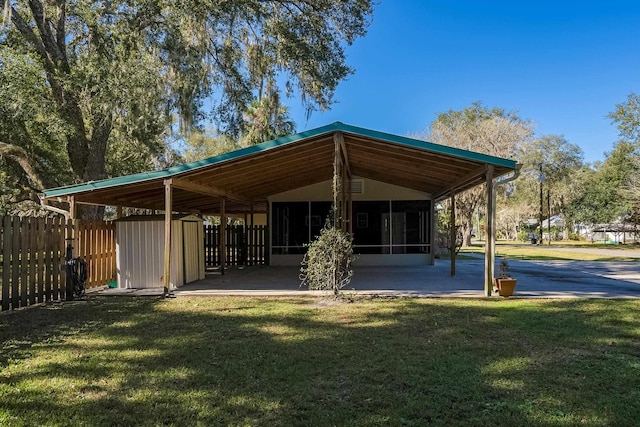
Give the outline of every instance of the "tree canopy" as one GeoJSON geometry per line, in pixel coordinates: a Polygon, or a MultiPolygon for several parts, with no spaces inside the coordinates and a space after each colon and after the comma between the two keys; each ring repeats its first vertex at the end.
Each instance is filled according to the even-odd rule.
{"type": "Polygon", "coordinates": [[[3,79],[0,96],[13,102],[3,103],[0,119],[1,184],[16,183],[32,190],[28,197],[41,187],[101,179],[113,174],[146,168],[165,155],[166,138],[180,126],[186,132],[212,119],[222,134],[239,137],[245,127],[247,106],[264,98],[262,93],[268,86],[274,94],[299,95],[307,111],[327,109],[331,106],[336,86],[354,70],[347,65],[344,48],[366,32],[372,13],[372,2],[368,0],[294,0],[290,1],[230,0],[180,0],[169,2],[154,0],[115,0],[111,1],[61,0],[47,2],[40,0],[18,1],[4,0],[8,16],[0,31],[0,74],[3,79]]]}
{"type": "Polygon", "coordinates": [[[638,160],[640,156],[640,151],[637,145],[629,142],[619,141],[601,165],[595,170],[585,176],[582,190],[570,207],[576,220],[588,225],[607,224],[626,217],[634,210],[633,198],[623,190],[629,188],[629,180],[640,172],[638,160]]]}
{"type": "Polygon", "coordinates": [[[640,95],[631,92],[628,96],[626,102],[615,105],[615,110],[608,115],[608,116],[617,127],[621,138],[627,141],[631,141],[640,142],[640,95]]]}
{"type": "MultiPolygon", "coordinates": [[[[467,149],[495,156],[510,158],[514,157],[519,147],[528,141],[532,135],[532,124],[520,118],[516,112],[509,112],[497,107],[490,108],[485,106],[480,102],[475,102],[459,111],[452,110],[439,114],[431,125],[428,139],[433,142],[458,148],[467,149]]],[[[484,192],[479,187],[467,191],[456,196],[456,207],[462,226],[463,246],[470,246],[471,240],[473,215],[484,200],[484,192]]]]}
{"type": "Polygon", "coordinates": [[[576,173],[584,167],[584,155],[582,150],[578,145],[570,143],[561,135],[545,135],[533,139],[520,147],[517,160],[523,165],[519,179],[515,183],[516,190],[508,201],[507,207],[518,212],[525,205],[527,219],[538,217],[534,213],[539,212],[540,204],[539,200],[540,170],[542,170],[544,190],[543,203],[551,203],[543,216],[551,216],[558,213],[564,213],[567,224],[572,222],[563,207],[572,202],[580,193],[576,191],[576,173]]]}

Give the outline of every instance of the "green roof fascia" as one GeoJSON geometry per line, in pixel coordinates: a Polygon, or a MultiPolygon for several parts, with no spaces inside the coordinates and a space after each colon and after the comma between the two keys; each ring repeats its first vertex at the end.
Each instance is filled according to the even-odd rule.
{"type": "Polygon", "coordinates": [[[515,161],[459,149],[400,136],[353,126],[338,121],[331,124],[292,135],[287,136],[205,159],[176,166],[158,171],[140,173],[73,185],[60,187],[44,190],[45,198],[64,196],[127,184],[136,183],[168,178],[219,163],[270,150],[287,144],[333,132],[340,131],[418,149],[478,162],[515,169],[515,161]]]}

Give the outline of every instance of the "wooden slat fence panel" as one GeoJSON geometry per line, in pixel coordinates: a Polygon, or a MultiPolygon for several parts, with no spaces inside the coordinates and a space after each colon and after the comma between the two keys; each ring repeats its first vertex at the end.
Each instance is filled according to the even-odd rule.
{"type": "Polygon", "coordinates": [[[205,261],[205,266],[213,266],[217,265],[216,254],[217,241],[216,234],[216,229],[214,225],[206,224],[202,227],[204,227],[204,239],[205,261]]]}
{"type": "Polygon", "coordinates": [[[115,255],[115,223],[111,222],[95,221],[77,221],[77,236],[76,240],[78,247],[74,252],[74,256],[80,256],[86,260],[88,267],[88,277],[86,285],[87,289],[105,286],[110,282],[116,280],[115,255]]]}
{"type": "Polygon", "coordinates": [[[51,246],[54,256],[52,265],[53,267],[53,292],[51,296],[51,300],[58,300],[60,297],[62,285],[64,281],[64,273],[62,267],[62,265],[65,259],[65,237],[64,218],[59,217],[54,219],[53,224],[53,234],[51,242],[51,246]]]}
{"type": "Polygon", "coordinates": [[[45,287],[46,279],[45,275],[46,265],[46,248],[45,244],[47,231],[46,226],[46,218],[41,218],[38,224],[38,234],[36,248],[36,253],[38,261],[36,275],[37,275],[36,288],[36,302],[40,303],[44,302],[45,294],[45,287]]]}
{"type": "Polygon", "coordinates": [[[53,281],[52,276],[57,270],[53,264],[55,257],[54,251],[46,249],[51,247],[51,243],[53,240],[55,221],[50,218],[46,218],[44,228],[45,232],[44,241],[44,260],[45,268],[44,275],[45,279],[44,284],[43,301],[52,301],[52,285],[53,281]]]}
{"type": "MultiPolygon", "coordinates": [[[[228,266],[245,265],[264,265],[266,258],[267,226],[254,226],[232,225],[227,227],[226,241],[227,241],[226,263],[228,266]]],[[[219,248],[218,244],[220,229],[219,225],[209,225],[204,225],[205,265],[208,268],[218,267],[220,264],[219,248]]]]}
{"type": "Polygon", "coordinates": [[[12,226],[11,217],[5,216],[2,220],[2,254],[3,258],[2,263],[2,271],[1,296],[2,300],[0,306],[2,311],[10,309],[11,258],[12,252],[12,226]]]}
{"type": "Polygon", "coordinates": [[[65,268],[67,236],[73,236],[77,247],[73,255],[85,258],[89,267],[89,278],[86,283],[87,288],[102,287],[116,278],[115,245],[115,224],[110,222],[76,222],[74,234],[74,224],[60,217],[52,218],[25,218],[5,216],[0,218],[0,244],[2,256],[0,260],[0,310],[15,309],[39,303],[64,299],[66,286],[65,268]]]}
{"type": "MultiPolygon", "coordinates": [[[[63,263],[66,259],[66,248],[69,243],[73,246],[74,230],[74,225],[72,221],[67,221],[63,222],[65,231],[63,236],[64,240],[62,255],[63,263]]],[[[67,279],[66,275],[61,276],[60,285],[60,298],[62,299],[67,298],[67,279]]]]}
{"type": "Polygon", "coordinates": [[[37,300],[37,288],[36,283],[37,277],[36,273],[37,267],[37,252],[38,230],[38,218],[25,218],[27,219],[29,234],[28,256],[29,264],[28,287],[28,300],[29,305],[35,304],[37,300]]]}
{"type": "Polygon", "coordinates": [[[20,265],[20,249],[21,245],[20,232],[20,217],[12,217],[12,249],[11,266],[12,270],[11,289],[11,294],[12,308],[18,308],[20,305],[20,281],[21,271],[19,267],[20,265]]]}
{"type": "Polygon", "coordinates": [[[19,288],[20,286],[20,306],[27,306],[28,296],[29,261],[29,240],[30,236],[29,229],[29,218],[24,218],[24,217],[20,219],[20,252],[19,256],[20,262],[25,266],[21,270],[19,288]]]}
{"type": "Polygon", "coordinates": [[[2,252],[0,281],[1,295],[0,309],[5,310],[14,309],[31,305],[58,298],[52,295],[52,288],[56,280],[55,276],[62,274],[56,264],[56,254],[60,252],[60,246],[64,239],[53,239],[52,236],[60,234],[64,227],[63,223],[47,218],[26,218],[4,216],[0,218],[2,252]]]}

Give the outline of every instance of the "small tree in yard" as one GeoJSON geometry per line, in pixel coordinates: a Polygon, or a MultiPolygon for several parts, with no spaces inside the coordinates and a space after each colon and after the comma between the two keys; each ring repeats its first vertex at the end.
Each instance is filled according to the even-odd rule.
{"type": "Polygon", "coordinates": [[[353,275],[353,271],[351,265],[354,258],[353,251],[353,240],[352,235],[343,231],[328,220],[315,241],[308,245],[308,250],[303,259],[301,266],[300,274],[301,286],[307,286],[311,290],[331,290],[336,298],[340,295],[340,290],[349,283],[353,275]]]}

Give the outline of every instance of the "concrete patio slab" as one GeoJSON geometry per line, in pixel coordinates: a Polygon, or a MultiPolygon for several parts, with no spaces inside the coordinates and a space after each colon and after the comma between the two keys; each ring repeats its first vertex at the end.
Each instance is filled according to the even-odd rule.
{"type": "MultiPolygon", "coordinates": [[[[640,265],[632,262],[541,261],[522,261],[510,260],[510,271],[519,280],[514,297],[543,298],[640,298],[640,265]]],[[[343,291],[360,295],[431,297],[465,297],[484,298],[483,281],[484,261],[480,259],[457,261],[457,273],[455,277],[450,277],[448,260],[440,260],[433,266],[407,266],[355,267],[353,280],[343,291]]],[[[173,291],[174,296],[320,296],[326,293],[300,288],[299,267],[254,267],[228,268],[224,275],[217,273],[209,274],[206,279],[189,284],[173,291]]],[[[162,288],[137,290],[123,289],[106,289],[100,292],[107,295],[162,295],[162,288]]]]}

